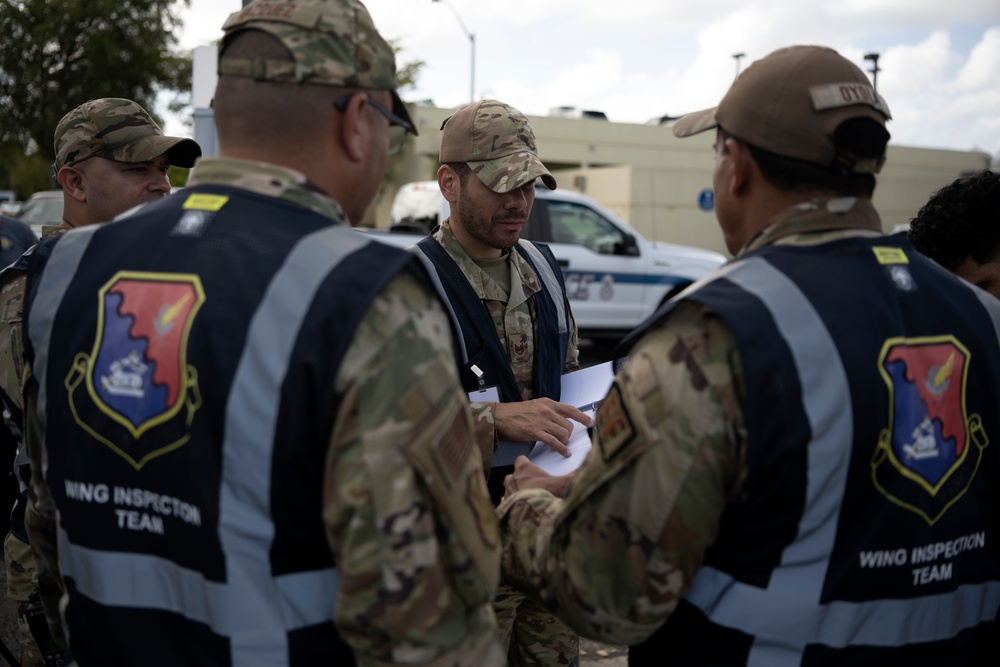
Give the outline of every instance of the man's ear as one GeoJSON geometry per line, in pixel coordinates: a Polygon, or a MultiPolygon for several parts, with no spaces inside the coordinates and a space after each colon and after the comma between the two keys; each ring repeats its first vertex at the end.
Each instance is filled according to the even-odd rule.
{"type": "Polygon", "coordinates": [[[437,177],[439,188],[442,194],[447,201],[452,204],[456,203],[459,199],[460,185],[460,178],[453,168],[447,165],[441,165],[438,170],[437,177]]]}
{"type": "Polygon", "coordinates": [[[730,181],[728,185],[731,193],[737,196],[746,188],[756,164],[753,159],[747,144],[733,137],[725,139],[727,149],[732,166],[730,173],[730,181]]]}
{"type": "Polygon", "coordinates": [[[63,191],[73,199],[82,203],[86,203],[86,177],[83,171],[74,167],[68,166],[63,166],[57,173],[56,178],[63,191]]]}
{"type": "Polygon", "coordinates": [[[368,100],[366,94],[361,91],[353,94],[343,112],[339,114],[340,119],[339,134],[345,153],[350,160],[363,163],[367,156],[367,150],[370,145],[368,141],[368,134],[371,130],[371,125],[365,121],[368,110],[368,100]]]}

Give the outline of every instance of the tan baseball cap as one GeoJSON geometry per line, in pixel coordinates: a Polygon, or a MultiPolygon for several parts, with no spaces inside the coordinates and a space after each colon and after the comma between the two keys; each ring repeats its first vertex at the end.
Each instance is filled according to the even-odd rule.
{"type": "Polygon", "coordinates": [[[555,179],[537,156],[535,137],[526,117],[517,109],[496,100],[483,100],[463,107],[443,122],[439,157],[442,163],[466,163],[484,184],[496,193],[510,192],[540,177],[548,188],[554,190],[557,186],[555,179]]]}
{"type": "Polygon", "coordinates": [[[93,157],[98,156],[121,162],[148,162],[166,153],[171,165],[188,168],[201,156],[200,146],[192,139],[166,136],[143,108],[134,101],[118,98],[102,98],[86,102],[66,114],[57,125],[54,135],[55,162],[53,166],[55,173],[64,166],[71,166],[93,157]]]}
{"type": "Polygon", "coordinates": [[[219,75],[243,76],[267,81],[325,85],[388,90],[393,98],[393,113],[409,124],[408,131],[415,135],[417,131],[405,104],[396,91],[398,86],[393,48],[380,36],[366,7],[357,0],[258,0],[229,16],[224,25],[223,52],[227,40],[242,30],[261,30],[277,38],[292,53],[293,61],[220,57],[218,67],[219,75]]]}
{"type": "MultiPolygon", "coordinates": [[[[856,118],[870,118],[883,126],[891,116],[886,102],[874,89],[867,75],[858,67],[832,49],[819,46],[792,46],[777,50],[752,64],[739,75],[718,106],[686,115],[674,124],[673,131],[677,137],[686,137],[721,126],[730,133],[754,146],[774,154],[828,167],[834,166],[836,151],[833,141],[834,131],[844,121],[856,118]]],[[[859,159],[850,165],[836,164],[855,173],[878,173],[884,158],[859,159]]]]}

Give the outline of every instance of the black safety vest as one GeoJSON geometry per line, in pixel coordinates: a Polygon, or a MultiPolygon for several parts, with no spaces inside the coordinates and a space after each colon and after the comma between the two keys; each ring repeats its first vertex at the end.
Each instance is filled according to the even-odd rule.
{"type": "Polygon", "coordinates": [[[72,650],[80,665],[288,665],[353,664],[353,655],[331,622],[338,590],[338,573],[324,533],[322,488],[326,454],[338,403],[333,381],[357,325],[373,298],[402,270],[423,271],[409,254],[379,243],[316,212],[238,188],[204,185],[164,199],[114,223],[74,231],[40,245],[31,266],[27,315],[28,356],[38,383],[38,409],[45,422],[46,479],[60,513],[59,553],[69,599],[66,617],[72,650]]]}
{"type": "MultiPolygon", "coordinates": [[[[463,387],[470,392],[483,387],[497,386],[502,402],[523,401],[521,391],[511,369],[508,355],[500,343],[492,317],[462,271],[438,241],[427,236],[415,245],[430,260],[437,272],[458,322],[465,344],[467,359],[460,364],[463,387]],[[470,369],[475,364],[483,374],[480,378],[470,369]]],[[[522,240],[514,248],[538,275],[543,288],[533,296],[536,315],[535,361],[533,391],[534,396],[559,400],[562,375],[564,371],[570,332],[570,309],[566,296],[562,273],[554,256],[547,245],[522,240]]]]}
{"type": "Polygon", "coordinates": [[[1000,605],[1000,352],[1000,301],[960,281],[894,237],[849,239],[811,247],[768,246],[724,267],[715,278],[682,296],[707,305],[721,315],[735,336],[745,377],[744,412],[748,437],[745,500],[728,505],[715,540],[689,591],[665,625],[644,644],[630,648],[630,664],[753,665],[962,665],[970,663],[1000,605]]]}
{"type": "MultiPolygon", "coordinates": [[[[428,235],[411,248],[429,260],[437,274],[463,339],[466,358],[457,360],[463,387],[469,392],[486,387],[497,386],[501,402],[517,402],[523,400],[522,392],[512,371],[507,353],[500,341],[491,314],[456,263],[437,240],[428,235]]],[[[563,275],[553,254],[547,245],[521,240],[514,248],[538,275],[543,288],[532,296],[535,308],[535,343],[533,395],[559,401],[562,379],[570,336],[570,309],[565,290],[563,275]]],[[[499,503],[504,494],[503,478],[513,472],[514,466],[498,464],[495,457],[488,479],[488,490],[495,505],[499,503]]],[[[501,449],[508,445],[502,440],[499,445],[501,449]]]]}

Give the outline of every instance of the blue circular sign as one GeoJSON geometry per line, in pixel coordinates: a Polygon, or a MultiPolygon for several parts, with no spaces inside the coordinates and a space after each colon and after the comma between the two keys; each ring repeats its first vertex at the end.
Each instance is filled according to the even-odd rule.
{"type": "Polygon", "coordinates": [[[714,207],[714,191],[710,188],[705,188],[699,193],[698,200],[698,204],[699,208],[705,211],[711,211],[714,207]]]}

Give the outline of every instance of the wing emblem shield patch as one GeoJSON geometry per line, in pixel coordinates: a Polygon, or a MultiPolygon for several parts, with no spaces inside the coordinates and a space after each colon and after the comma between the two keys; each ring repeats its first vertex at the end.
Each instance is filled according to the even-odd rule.
{"type": "Polygon", "coordinates": [[[966,390],[970,352],[953,335],[926,338],[890,339],[884,344],[879,360],[879,371],[888,386],[890,402],[889,426],[881,432],[872,464],[872,478],[877,489],[892,502],[918,514],[932,525],[967,491],[979,467],[983,450],[988,443],[979,414],[967,415],[966,390]]]}
{"type": "Polygon", "coordinates": [[[117,274],[100,289],[97,331],[92,352],[78,354],[66,381],[70,406],[76,423],[139,469],[149,460],[183,445],[189,437],[188,427],[201,402],[197,370],[187,362],[188,339],[198,313],[206,298],[198,275],[166,274],[125,271],[117,274]]]}

